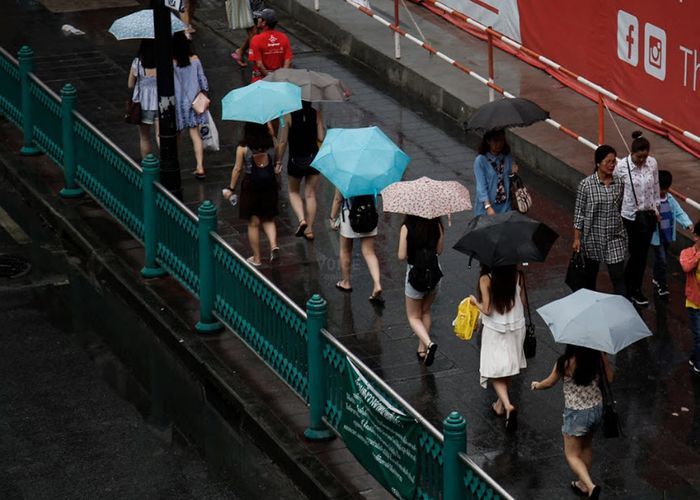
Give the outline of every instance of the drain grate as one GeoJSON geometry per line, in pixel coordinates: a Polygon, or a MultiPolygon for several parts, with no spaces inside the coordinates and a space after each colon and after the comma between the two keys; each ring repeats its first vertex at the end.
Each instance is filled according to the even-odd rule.
{"type": "Polygon", "coordinates": [[[17,278],[26,275],[31,269],[31,263],[26,259],[19,256],[7,254],[0,254],[0,278],[17,278]]]}

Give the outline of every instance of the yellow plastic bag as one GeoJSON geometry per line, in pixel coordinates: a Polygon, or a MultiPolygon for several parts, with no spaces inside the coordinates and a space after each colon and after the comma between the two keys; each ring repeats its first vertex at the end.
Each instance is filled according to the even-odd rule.
{"type": "Polygon", "coordinates": [[[457,337],[463,340],[470,340],[477,325],[479,317],[479,311],[475,304],[470,301],[469,298],[465,298],[459,304],[456,318],[453,322],[454,332],[457,337]]]}

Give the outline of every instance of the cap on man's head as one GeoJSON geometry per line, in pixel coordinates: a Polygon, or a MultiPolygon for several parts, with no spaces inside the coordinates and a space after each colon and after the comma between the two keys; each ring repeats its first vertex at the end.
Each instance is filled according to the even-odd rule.
{"type": "Polygon", "coordinates": [[[264,8],[260,13],[260,16],[265,22],[269,24],[278,22],[277,21],[276,12],[272,9],[268,8],[264,8]]]}

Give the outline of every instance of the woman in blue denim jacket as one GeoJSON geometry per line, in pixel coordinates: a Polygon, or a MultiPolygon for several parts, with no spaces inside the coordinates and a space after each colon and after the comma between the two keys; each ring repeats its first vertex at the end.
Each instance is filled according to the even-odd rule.
{"type": "Polygon", "coordinates": [[[474,173],[476,181],[476,201],[474,205],[474,215],[503,213],[511,210],[510,195],[510,174],[518,172],[518,167],[511,156],[509,147],[506,141],[504,130],[488,131],[483,137],[482,142],[478,149],[478,154],[474,162],[474,173]]]}

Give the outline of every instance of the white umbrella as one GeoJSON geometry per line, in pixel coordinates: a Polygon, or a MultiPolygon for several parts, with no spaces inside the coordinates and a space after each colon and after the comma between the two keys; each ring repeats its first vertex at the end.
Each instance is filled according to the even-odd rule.
{"type": "Polygon", "coordinates": [[[615,354],[635,342],[652,334],[630,301],[619,295],[606,294],[585,289],[580,289],[574,293],[536,309],[547,324],[557,342],[587,347],[611,354],[615,354]]]}
{"type": "MultiPolygon", "coordinates": [[[[139,39],[154,39],[155,35],[153,13],[153,9],[145,9],[117,19],[114,21],[108,31],[118,40],[139,39]]],[[[186,28],[185,24],[173,14],[171,12],[171,30],[173,34],[179,31],[184,31],[186,28]]]]}

